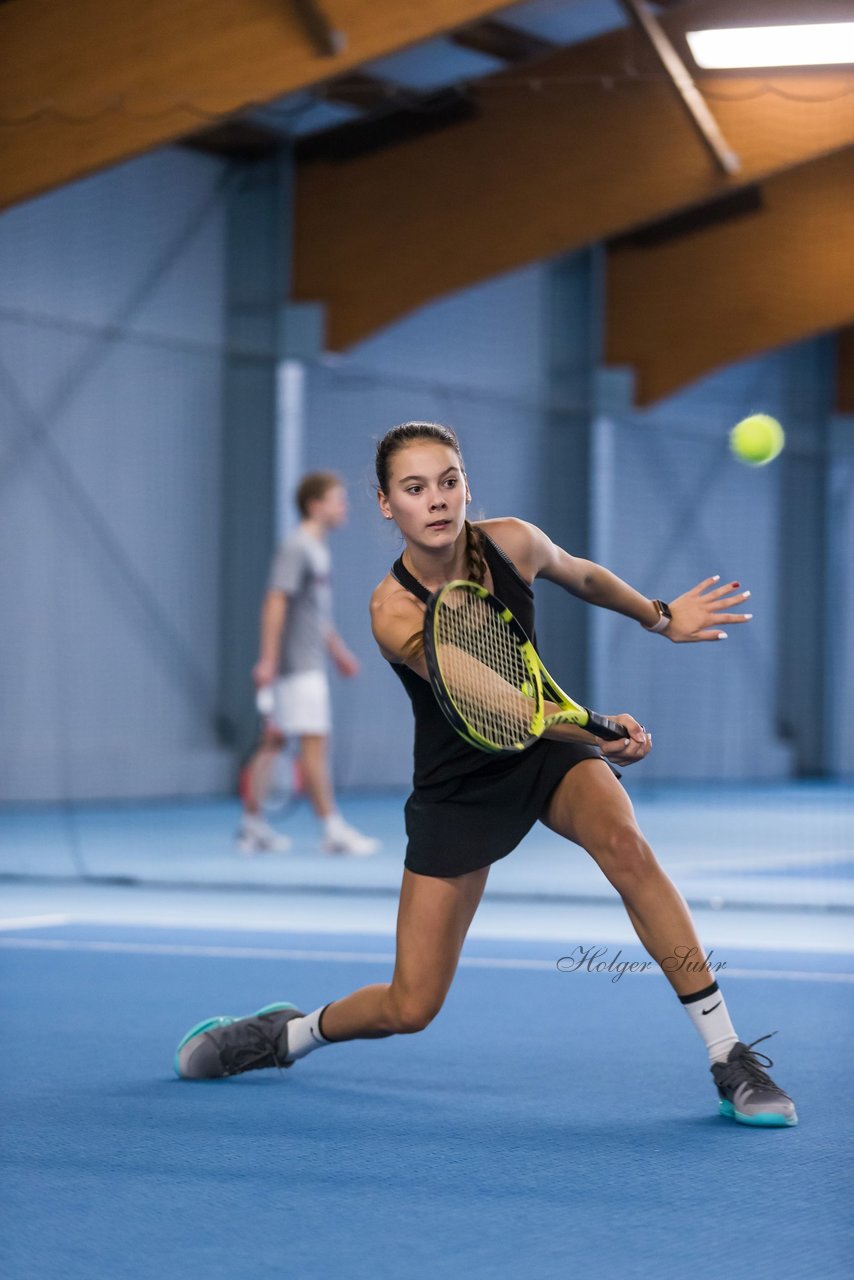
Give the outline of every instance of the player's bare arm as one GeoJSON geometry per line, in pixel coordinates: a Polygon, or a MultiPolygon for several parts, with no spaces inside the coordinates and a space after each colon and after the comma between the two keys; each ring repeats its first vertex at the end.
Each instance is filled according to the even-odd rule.
{"type": "MultiPolygon", "coordinates": [[[[508,517],[501,520],[483,520],[479,525],[517,567],[524,578],[532,583],[538,576],[551,580],[582,599],[589,599],[585,592],[589,584],[584,584],[590,570],[598,570],[599,565],[570,555],[555,544],[541,529],[515,517],[508,517]]],[[[611,718],[625,725],[630,735],[626,741],[603,742],[574,724],[561,724],[545,732],[545,737],[558,740],[589,742],[598,746],[600,751],[616,764],[634,764],[648,755],[652,744],[652,737],[639,722],[627,712],[613,713],[611,718]]],[[[625,584],[621,584],[642,605],[647,603],[653,616],[649,621],[655,621],[659,614],[649,601],[625,584]]]]}
{"type": "Polygon", "coordinates": [[[287,610],[287,599],[284,592],[277,590],[269,590],[265,595],[261,610],[260,631],[260,647],[259,658],[253,670],[253,678],[257,687],[268,685],[275,680],[278,669],[282,636],[287,610]]]}
{"type": "Polygon", "coordinates": [[[388,575],[375,590],[371,598],[370,607],[372,632],[383,656],[389,661],[407,666],[424,679],[428,679],[423,647],[423,606],[412,597],[392,576],[388,575]]]}
{"type": "MultiPolygon", "coordinates": [[[[655,604],[608,569],[589,560],[573,556],[552,541],[542,530],[527,522],[515,518],[482,522],[489,534],[515,563],[524,566],[530,581],[537,577],[552,581],[580,599],[631,618],[648,629],[659,621],[659,613],[655,604]]],[[[703,580],[670,602],[671,621],[662,634],[675,643],[722,640],[727,638],[723,625],[737,625],[750,621],[752,614],[732,611],[751,597],[749,590],[741,590],[739,582],[729,582],[721,586],[719,576],[703,580]]]]}
{"type": "Polygon", "coordinates": [[[348,678],[358,675],[360,668],[359,661],[336,631],[331,627],[326,630],[324,637],[325,647],[339,674],[348,678]]]}

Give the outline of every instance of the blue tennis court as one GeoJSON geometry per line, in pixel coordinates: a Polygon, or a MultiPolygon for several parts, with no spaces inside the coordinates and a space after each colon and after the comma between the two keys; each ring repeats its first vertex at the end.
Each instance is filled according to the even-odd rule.
{"type": "Polygon", "coordinates": [[[187,1024],[204,1012],[247,1012],[262,1001],[285,997],[312,1005],[390,973],[390,947],[361,935],[272,934],[65,926],[3,935],[6,1275],[24,1278],[34,1266],[73,1278],[120,1273],[132,1280],[202,1269],[208,1276],[326,1276],[531,1275],[554,1278],[581,1267],[607,1276],[712,1275],[724,1238],[731,1276],[850,1275],[849,1199],[850,1153],[839,1141],[853,1102],[849,1060],[854,976],[847,958],[799,955],[769,953],[731,955],[730,1003],[755,1032],[784,1028],[774,1048],[803,1120],[797,1130],[766,1133],[740,1129],[717,1118],[703,1057],[675,1012],[663,979],[627,975],[621,982],[557,972],[554,945],[472,942],[445,1012],[428,1032],[416,1038],[348,1045],[290,1070],[192,1086],[171,1076],[171,1050],[187,1024]]]}
{"type": "MultiPolygon", "coordinates": [[[[148,825],[150,883],[107,874],[88,880],[6,874],[0,948],[3,1020],[5,1275],[23,1280],[37,1267],[66,1276],[172,1277],[197,1267],[209,1275],[390,1277],[445,1275],[559,1277],[582,1268],[610,1278],[717,1274],[723,1247],[728,1275],[833,1278],[850,1275],[850,1049],[854,1020],[854,946],[847,912],[796,909],[797,888],[780,909],[697,905],[694,913],[743,1037],[779,1032],[765,1047],[775,1061],[775,1075],[796,1099],[801,1123],[794,1130],[754,1131],[720,1119],[704,1053],[660,972],[597,972],[596,963],[642,962],[645,958],[614,895],[543,894],[538,878],[557,850],[534,835],[505,865],[475,919],[455,985],[439,1018],[421,1035],[333,1047],[291,1069],[204,1083],[180,1082],[172,1072],[173,1049],[188,1026],[207,1014],[242,1014],[281,998],[311,1009],[362,984],[388,980],[393,960],[394,896],[386,890],[347,892],[348,863],[337,886],[311,883],[330,868],[309,846],[257,872],[292,884],[224,886],[214,860],[196,860],[197,883],[187,884],[193,839],[203,842],[213,815],[195,806],[196,820],[172,825],[187,860],[177,885],[164,887],[154,849],[164,834],[161,820],[148,825]]],[[[656,796],[660,822],[686,834],[684,809],[656,796]]],[[[400,874],[391,848],[372,863],[371,876],[400,874]]],[[[398,804],[377,799],[369,803],[385,811],[391,838],[398,804]]],[[[141,859],[140,812],[126,825],[141,859]]],[[[27,825],[18,813],[14,835],[21,854],[27,825]]],[[[118,831],[120,812],[93,825],[118,831]]],[[[43,835],[44,813],[32,829],[36,846],[43,835]]],[[[836,835],[848,829],[840,807],[836,835]]]]}

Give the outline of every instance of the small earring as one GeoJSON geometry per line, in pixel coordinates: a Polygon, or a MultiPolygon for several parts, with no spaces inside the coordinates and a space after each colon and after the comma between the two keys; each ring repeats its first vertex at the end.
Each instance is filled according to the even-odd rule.
{"type": "Polygon", "coordinates": [[[394,517],[390,514],[385,514],[384,517],[386,520],[390,520],[394,517]]]}

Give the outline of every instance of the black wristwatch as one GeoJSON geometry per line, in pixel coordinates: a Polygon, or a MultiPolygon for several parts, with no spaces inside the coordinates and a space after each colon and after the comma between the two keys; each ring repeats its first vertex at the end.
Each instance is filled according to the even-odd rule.
{"type": "Polygon", "coordinates": [[[644,627],[647,631],[658,633],[665,631],[672,619],[672,613],[669,605],[660,599],[656,599],[651,602],[657,610],[658,614],[658,618],[654,625],[644,627]]]}

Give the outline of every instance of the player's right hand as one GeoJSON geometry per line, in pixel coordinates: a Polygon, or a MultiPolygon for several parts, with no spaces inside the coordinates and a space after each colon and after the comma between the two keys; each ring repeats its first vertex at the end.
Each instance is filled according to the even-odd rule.
{"type": "Polygon", "coordinates": [[[253,681],[257,689],[273,684],[276,678],[276,674],[275,665],[271,662],[261,658],[255,665],[252,672],[253,681]]]}
{"type": "Polygon", "coordinates": [[[629,736],[623,740],[599,742],[598,744],[604,756],[615,763],[626,767],[641,760],[650,752],[652,745],[652,734],[633,717],[626,713],[622,712],[609,717],[627,728],[629,736]]]}

